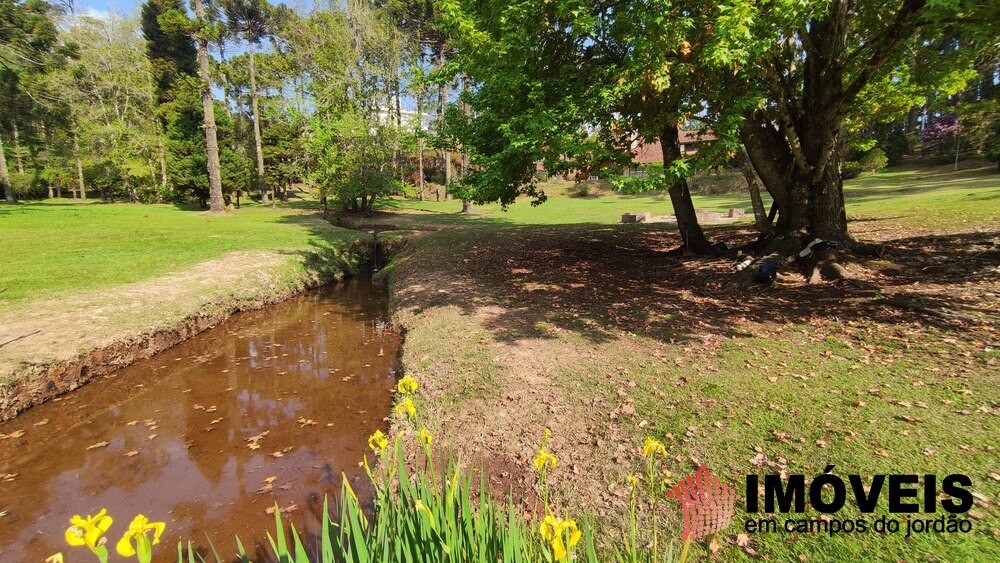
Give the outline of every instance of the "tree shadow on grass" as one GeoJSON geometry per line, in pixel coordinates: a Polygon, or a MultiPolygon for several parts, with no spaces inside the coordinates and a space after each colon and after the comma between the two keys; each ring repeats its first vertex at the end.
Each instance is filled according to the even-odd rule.
{"type": "MultiPolygon", "coordinates": [[[[510,229],[489,233],[473,232],[424,243],[420,252],[407,257],[406,270],[418,270],[400,296],[400,307],[418,311],[439,306],[453,306],[478,317],[497,340],[512,341],[528,338],[551,338],[566,330],[597,344],[618,338],[623,331],[672,342],[711,336],[752,337],[759,325],[809,322],[818,318],[895,324],[918,315],[923,323],[954,331],[995,314],[995,304],[982,303],[975,294],[959,291],[965,282],[995,281],[1000,258],[994,232],[907,238],[887,242],[893,267],[862,281],[806,285],[799,275],[782,275],[774,285],[756,285],[735,290],[726,286],[735,271],[733,259],[686,257],[676,250],[677,233],[664,229],[585,226],[510,229]],[[910,311],[885,297],[920,300],[910,311]],[[923,292],[928,284],[934,291],[923,292]]],[[[718,229],[733,238],[749,235],[749,229],[718,229]]]]}

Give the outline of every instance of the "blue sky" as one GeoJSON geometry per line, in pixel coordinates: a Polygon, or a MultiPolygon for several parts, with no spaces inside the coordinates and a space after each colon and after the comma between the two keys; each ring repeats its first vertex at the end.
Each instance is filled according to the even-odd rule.
{"type": "Polygon", "coordinates": [[[84,15],[107,15],[111,14],[124,15],[128,15],[138,11],[138,8],[142,2],[139,0],[74,0],[74,5],[77,13],[84,15]]]}

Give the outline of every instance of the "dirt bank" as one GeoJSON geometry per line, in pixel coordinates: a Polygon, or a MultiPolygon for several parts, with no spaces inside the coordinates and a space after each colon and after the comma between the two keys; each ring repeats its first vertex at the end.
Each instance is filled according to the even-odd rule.
{"type": "Polygon", "coordinates": [[[257,309],[285,299],[301,291],[339,278],[354,271],[366,258],[365,245],[361,244],[336,255],[330,253],[237,252],[158,279],[47,300],[23,303],[0,313],[0,421],[9,419],[28,408],[144,358],[149,357],[213,326],[235,312],[257,309]]]}
{"type": "MultiPolygon", "coordinates": [[[[416,409],[438,444],[467,464],[485,467],[496,496],[506,502],[510,489],[527,517],[538,516],[533,459],[546,427],[553,433],[547,449],[558,458],[548,489],[561,514],[594,516],[600,524],[600,541],[614,542],[627,525],[630,473],[646,474],[640,446],[647,435],[665,442],[668,454],[659,460],[666,480],[682,479],[703,463],[726,482],[740,484],[747,473],[819,473],[827,462],[865,473],[971,474],[985,498],[1000,494],[989,474],[999,418],[995,345],[999,305],[994,232],[939,234],[933,240],[898,238],[886,241],[884,263],[869,280],[808,286],[801,276],[782,274],[774,284],[734,293],[723,287],[735,270],[732,259],[686,257],[675,251],[676,233],[665,230],[586,226],[438,232],[415,238],[388,268],[395,322],[407,331],[402,357],[404,368],[421,382],[416,409]],[[946,317],[897,307],[890,298],[905,298],[959,314],[946,317]]],[[[855,560],[877,552],[879,560],[911,559],[914,554],[976,553],[995,542],[985,534],[945,540],[926,536],[911,544],[872,537],[833,539],[799,536],[794,546],[779,536],[755,535],[751,548],[776,560],[805,560],[832,548],[836,560],[855,560]]],[[[662,538],[680,538],[680,511],[676,505],[661,505],[662,538]]],[[[737,540],[738,525],[718,537],[724,561],[749,554],[737,540]]],[[[749,240],[752,232],[723,226],[726,240],[749,240]]],[[[719,549],[697,546],[699,559],[719,549]]],[[[995,517],[983,516],[985,529],[996,525],[995,517]]]]}

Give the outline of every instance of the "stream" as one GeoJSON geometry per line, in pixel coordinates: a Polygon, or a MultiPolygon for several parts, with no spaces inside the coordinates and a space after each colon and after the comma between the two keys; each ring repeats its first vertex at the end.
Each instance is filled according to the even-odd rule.
{"type": "Polygon", "coordinates": [[[270,559],[265,533],[274,529],[273,507],[277,504],[288,521],[307,534],[317,534],[324,496],[329,495],[333,514],[343,472],[363,502],[373,495],[360,463],[368,451],[367,438],[375,429],[387,429],[402,337],[388,326],[387,295],[363,277],[304,294],[260,311],[237,314],[218,326],[161,353],[30,410],[0,426],[0,561],[39,561],[59,551],[70,561],[94,560],[87,547],[69,547],[63,538],[71,516],[95,514],[104,507],[115,520],[107,535],[111,560],[122,560],[113,547],[138,512],[167,525],[160,544],[154,547],[154,560],[174,560],[178,540],[191,541],[208,555],[209,540],[226,562],[235,556],[237,534],[253,560],[270,559]]]}

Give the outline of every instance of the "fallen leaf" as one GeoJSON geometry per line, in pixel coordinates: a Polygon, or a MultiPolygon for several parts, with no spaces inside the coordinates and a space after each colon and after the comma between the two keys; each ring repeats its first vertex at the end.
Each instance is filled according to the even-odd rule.
{"type": "Polygon", "coordinates": [[[256,450],[260,448],[259,444],[255,442],[250,442],[247,446],[248,448],[252,450],[256,450]]]}
{"type": "Polygon", "coordinates": [[[152,440],[156,438],[159,435],[154,433],[147,436],[147,440],[152,440]]]}
{"type": "Polygon", "coordinates": [[[721,548],[721,546],[717,540],[713,538],[708,547],[709,551],[713,554],[717,553],[721,548]]]}
{"type": "Polygon", "coordinates": [[[130,451],[125,453],[124,456],[127,457],[133,457],[139,454],[139,450],[132,450],[130,451]]]}
{"type": "Polygon", "coordinates": [[[126,426],[133,426],[137,425],[139,421],[137,420],[133,420],[133,421],[128,422],[127,421],[126,426]]]}
{"type": "Polygon", "coordinates": [[[283,453],[279,451],[272,452],[272,457],[279,458],[285,457],[283,453]]]}
{"type": "Polygon", "coordinates": [[[109,445],[109,442],[105,441],[102,441],[87,447],[86,450],[101,448],[105,447],[109,445]]]}
{"type": "Polygon", "coordinates": [[[15,473],[8,473],[4,474],[0,474],[0,481],[2,481],[9,482],[14,480],[19,474],[15,473]]]}
{"type": "Polygon", "coordinates": [[[36,427],[45,425],[49,423],[49,419],[47,418],[33,424],[36,426],[36,427]]]}

